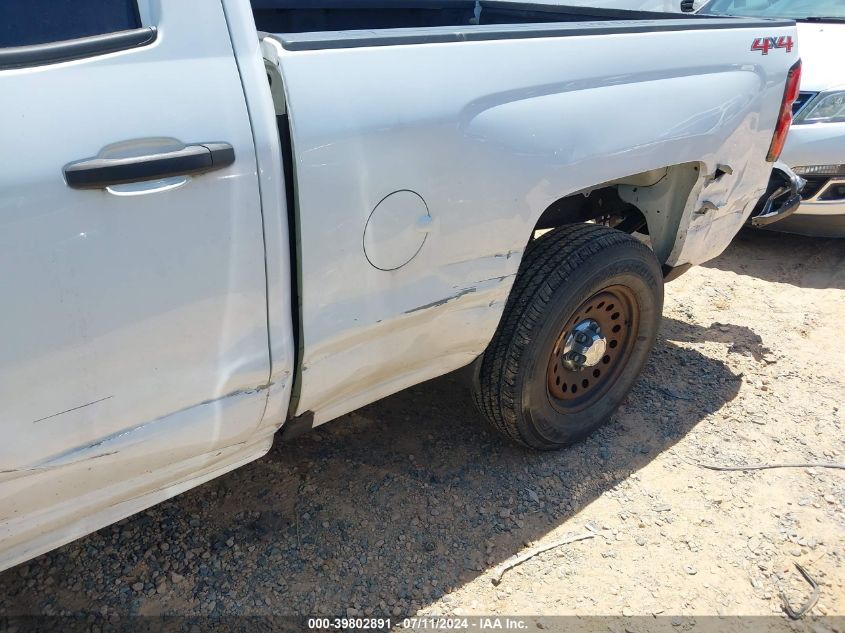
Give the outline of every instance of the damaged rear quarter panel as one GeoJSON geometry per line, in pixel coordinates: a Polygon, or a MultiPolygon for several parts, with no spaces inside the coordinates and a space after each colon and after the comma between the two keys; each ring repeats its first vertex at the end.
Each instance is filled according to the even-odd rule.
{"type": "Polygon", "coordinates": [[[736,29],[453,43],[291,52],[275,43],[291,123],[297,189],[303,349],[296,415],[313,410],[316,425],[408,386],[465,365],[483,352],[498,324],[525,247],[542,212],[561,197],[630,175],[681,164],[701,164],[701,174],[677,208],[655,210],[672,216],[661,256],[668,261],[703,258],[724,247],[740,225],[746,202],[766,186],[765,161],[792,55],[767,58],[749,55],[749,30],[736,29]],[[361,245],[364,228],[378,202],[398,190],[412,190],[423,198],[435,224],[417,255],[408,264],[389,272],[370,266],[361,245]],[[703,185],[719,164],[735,168],[724,192],[703,185]],[[703,218],[694,214],[708,194],[719,211],[703,218]]]}

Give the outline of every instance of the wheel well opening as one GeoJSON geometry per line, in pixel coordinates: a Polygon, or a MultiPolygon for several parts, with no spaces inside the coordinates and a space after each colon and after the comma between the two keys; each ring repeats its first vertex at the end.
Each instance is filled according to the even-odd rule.
{"type": "Polygon", "coordinates": [[[556,200],[545,209],[536,223],[532,239],[551,229],[567,224],[592,223],[604,225],[627,233],[648,236],[644,241],[651,247],[661,264],[666,262],[675,244],[684,214],[695,201],[696,193],[701,187],[702,163],[692,162],[641,172],[581,190],[556,200]]]}
{"type": "Polygon", "coordinates": [[[535,232],[551,229],[567,224],[593,222],[621,230],[628,233],[638,232],[648,234],[648,227],[646,218],[642,211],[635,205],[625,201],[620,196],[616,184],[570,195],[555,201],[542,213],[535,226],[535,232]]]}

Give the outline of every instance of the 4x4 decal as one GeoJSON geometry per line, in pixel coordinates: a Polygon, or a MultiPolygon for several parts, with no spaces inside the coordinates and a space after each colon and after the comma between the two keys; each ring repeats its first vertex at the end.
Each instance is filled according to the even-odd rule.
{"type": "Polygon", "coordinates": [[[779,49],[785,49],[787,53],[791,52],[794,46],[792,36],[782,36],[778,37],[771,37],[755,38],[750,49],[753,51],[761,51],[763,55],[768,55],[770,50],[779,49]]]}

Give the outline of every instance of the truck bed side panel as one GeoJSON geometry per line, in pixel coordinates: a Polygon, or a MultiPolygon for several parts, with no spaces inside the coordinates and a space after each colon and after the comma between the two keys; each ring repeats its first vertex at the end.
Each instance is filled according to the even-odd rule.
{"type": "Polygon", "coordinates": [[[755,23],[746,28],[629,33],[607,36],[583,26],[577,36],[290,51],[278,46],[293,137],[302,286],[303,374],[297,414],[312,411],[318,424],[418,382],[463,366],[482,353],[496,328],[526,245],[542,211],[559,198],[608,181],[670,165],[701,164],[702,178],[681,222],[680,233],[708,238],[675,246],[666,263],[701,262],[724,248],[765,187],[771,166],[765,160],[784,88],[786,70],[797,60],[797,51],[776,50],[765,56],[750,50],[755,37],[794,35],[794,27],[755,23]],[[408,263],[391,271],[375,268],[364,251],[364,232],[373,211],[390,193],[406,189],[424,200],[430,219],[423,218],[424,242],[408,263]],[[706,186],[705,175],[714,173],[718,165],[734,166],[733,172],[706,186]],[[706,216],[693,214],[705,200],[714,204],[706,216]]]}

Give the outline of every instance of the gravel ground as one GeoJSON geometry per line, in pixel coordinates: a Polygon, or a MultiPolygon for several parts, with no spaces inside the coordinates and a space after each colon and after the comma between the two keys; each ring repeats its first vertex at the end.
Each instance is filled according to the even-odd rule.
{"type": "Polygon", "coordinates": [[[797,605],[809,597],[809,588],[792,564],[797,560],[819,581],[821,596],[813,614],[845,614],[845,471],[815,468],[720,473],[699,468],[692,461],[723,464],[821,461],[845,463],[845,335],[845,242],[756,232],[741,234],[725,255],[669,284],[662,334],[645,373],[612,423],[576,447],[547,455],[513,448],[485,429],[470,403],[463,371],[437,379],[362,409],[289,444],[277,444],[265,458],[153,508],[0,575],[0,615],[98,612],[110,617],[131,614],[478,614],[681,615],[782,613],[781,590],[797,605]],[[586,531],[595,537],[546,552],[505,574],[498,587],[491,582],[495,566],[530,547],[586,531]]]}

